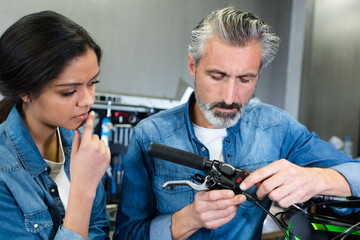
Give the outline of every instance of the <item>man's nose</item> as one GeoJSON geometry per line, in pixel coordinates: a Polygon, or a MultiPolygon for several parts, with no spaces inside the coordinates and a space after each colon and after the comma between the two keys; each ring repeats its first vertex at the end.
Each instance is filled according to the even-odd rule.
{"type": "Polygon", "coordinates": [[[223,97],[223,101],[227,104],[229,105],[235,102],[236,98],[236,83],[235,79],[231,78],[228,78],[224,84],[222,91],[223,97]]]}

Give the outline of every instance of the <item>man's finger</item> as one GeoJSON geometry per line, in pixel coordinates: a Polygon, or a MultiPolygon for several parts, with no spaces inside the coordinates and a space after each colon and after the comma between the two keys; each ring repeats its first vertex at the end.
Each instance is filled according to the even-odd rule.
{"type": "Polygon", "coordinates": [[[281,169],[281,164],[279,164],[279,160],[275,162],[271,163],[268,165],[253,172],[247,177],[244,180],[240,185],[240,189],[242,190],[246,190],[256,184],[262,182],[273,175],[281,169]]]}
{"type": "Polygon", "coordinates": [[[231,190],[215,190],[211,191],[205,192],[209,195],[207,196],[209,200],[214,201],[222,199],[227,199],[231,198],[235,196],[234,192],[231,190]]]}
{"type": "Polygon", "coordinates": [[[88,116],[84,129],[83,136],[83,141],[91,141],[93,130],[93,125],[95,114],[93,111],[91,111],[88,116]]]}

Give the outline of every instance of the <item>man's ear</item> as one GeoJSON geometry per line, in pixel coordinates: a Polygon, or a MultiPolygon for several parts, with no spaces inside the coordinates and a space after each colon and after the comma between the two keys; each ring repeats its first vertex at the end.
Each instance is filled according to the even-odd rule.
{"type": "Polygon", "coordinates": [[[195,79],[195,75],[196,69],[195,62],[193,58],[189,52],[188,57],[188,66],[190,74],[193,78],[194,79],[195,79]]]}

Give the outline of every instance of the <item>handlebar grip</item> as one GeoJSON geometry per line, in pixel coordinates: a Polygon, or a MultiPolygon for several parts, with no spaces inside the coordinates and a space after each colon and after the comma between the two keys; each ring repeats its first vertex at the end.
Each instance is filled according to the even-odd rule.
{"type": "Polygon", "coordinates": [[[335,207],[352,208],[359,208],[360,206],[360,198],[358,197],[344,197],[330,196],[320,195],[316,195],[310,199],[309,202],[317,205],[322,204],[335,207]]]}
{"type": "Polygon", "coordinates": [[[203,156],[185,151],[164,145],[153,142],[152,141],[149,145],[148,150],[148,154],[151,156],[166,160],[175,163],[185,166],[204,171],[204,166],[207,160],[207,158],[203,156]]]}

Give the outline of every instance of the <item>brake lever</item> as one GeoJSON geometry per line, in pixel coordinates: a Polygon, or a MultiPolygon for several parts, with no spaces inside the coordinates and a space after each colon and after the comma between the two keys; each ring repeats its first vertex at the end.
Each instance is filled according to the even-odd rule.
{"type": "Polygon", "coordinates": [[[208,185],[208,181],[210,177],[211,176],[206,176],[204,182],[201,184],[196,184],[192,182],[187,180],[169,181],[165,182],[162,187],[163,188],[165,188],[171,186],[180,185],[184,185],[188,186],[197,191],[210,190],[207,185],[208,185]]]}

